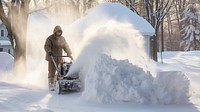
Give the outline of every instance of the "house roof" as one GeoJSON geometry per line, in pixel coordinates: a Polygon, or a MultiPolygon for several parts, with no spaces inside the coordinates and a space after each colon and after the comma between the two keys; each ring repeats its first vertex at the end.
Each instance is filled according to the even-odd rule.
{"type": "Polygon", "coordinates": [[[0,46],[11,46],[11,42],[7,40],[0,40],[0,46]]]}
{"type": "Polygon", "coordinates": [[[77,21],[75,23],[73,27],[79,31],[81,32],[84,29],[91,26],[92,25],[97,23],[102,24],[104,24],[111,20],[117,21],[117,22],[130,24],[134,27],[133,28],[137,30],[144,35],[148,35],[152,36],[155,35],[155,30],[151,25],[150,23],[146,21],[146,20],[135,13],[133,12],[125,6],[119,3],[103,3],[89,10],[86,15],[77,21]],[[80,27],[78,26],[82,26],[83,27],[80,27]]]}

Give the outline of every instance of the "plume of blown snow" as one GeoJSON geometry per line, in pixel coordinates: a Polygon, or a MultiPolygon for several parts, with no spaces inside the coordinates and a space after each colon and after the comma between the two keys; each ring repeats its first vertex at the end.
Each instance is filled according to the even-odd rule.
{"type": "Polygon", "coordinates": [[[146,70],[147,68],[148,58],[145,51],[144,44],[144,38],[138,31],[133,28],[131,24],[125,23],[121,23],[114,20],[110,20],[110,21],[104,24],[98,25],[94,25],[84,30],[82,37],[79,42],[74,42],[75,45],[78,44],[76,48],[78,50],[76,54],[77,55],[75,63],[73,65],[70,70],[68,74],[70,75],[75,73],[79,71],[90,64],[99,54],[103,53],[111,56],[116,59],[128,59],[130,62],[135,64],[146,70]]]}

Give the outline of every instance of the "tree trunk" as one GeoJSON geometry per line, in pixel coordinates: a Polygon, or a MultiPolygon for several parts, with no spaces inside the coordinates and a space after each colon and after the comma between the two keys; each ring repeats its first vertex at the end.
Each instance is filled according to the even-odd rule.
{"type": "MultiPolygon", "coordinates": [[[[8,31],[8,36],[11,42],[14,52],[14,72],[17,72],[19,68],[25,70],[26,65],[26,42],[27,24],[29,7],[30,0],[21,0],[21,2],[18,0],[12,0],[11,2],[11,6],[8,6],[8,17],[5,16],[6,14],[3,8],[2,1],[0,0],[0,19],[2,20],[8,31]]],[[[20,71],[22,71],[21,69],[20,71]]]]}
{"type": "Polygon", "coordinates": [[[169,50],[172,50],[172,30],[173,32],[172,27],[171,18],[170,14],[167,14],[167,19],[168,27],[169,41],[169,45],[170,43],[169,48],[169,50]]]}
{"type": "Polygon", "coordinates": [[[160,27],[161,33],[161,50],[163,53],[164,49],[164,32],[163,25],[164,23],[162,21],[161,25],[161,29],[160,27]]]}

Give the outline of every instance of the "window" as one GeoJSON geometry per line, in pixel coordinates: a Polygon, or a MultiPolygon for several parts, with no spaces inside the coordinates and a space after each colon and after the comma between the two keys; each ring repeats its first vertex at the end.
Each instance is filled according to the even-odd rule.
{"type": "Polygon", "coordinates": [[[8,48],[8,53],[11,54],[11,50],[9,49],[8,48]]]}
{"type": "Polygon", "coordinates": [[[0,52],[3,52],[3,48],[0,48],[0,52]]]}
{"type": "Polygon", "coordinates": [[[1,37],[4,37],[4,30],[1,30],[1,37]]]}

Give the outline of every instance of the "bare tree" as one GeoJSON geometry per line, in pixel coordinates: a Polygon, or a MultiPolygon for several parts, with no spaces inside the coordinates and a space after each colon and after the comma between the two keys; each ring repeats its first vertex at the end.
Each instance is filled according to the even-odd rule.
{"type": "Polygon", "coordinates": [[[170,45],[169,46],[170,51],[172,47],[172,41],[173,29],[172,25],[171,16],[169,12],[167,15],[167,21],[168,29],[169,43],[170,45]]]}
{"type": "Polygon", "coordinates": [[[19,60],[23,60],[25,63],[26,59],[26,39],[27,27],[27,23],[29,7],[30,0],[12,0],[7,2],[0,0],[0,19],[2,20],[8,31],[8,36],[11,42],[14,52],[15,65],[16,64],[18,64],[19,60]]]}
{"type": "MultiPolygon", "coordinates": [[[[153,45],[154,47],[154,49],[157,49],[158,45],[157,46],[158,38],[158,34],[159,28],[165,17],[169,11],[171,7],[172,1],[170,0],[144,0],[145,6],[146,7],[147,21],[149,21],[151,24],[155,29],[155,40],[153,45]]],[[[154,50],[154,56],[153,56],[155,61],[157,61],[157,51],[158,50],[154,50]]]]}
{"type": "Polygon", "coordinates": [[[180,21],[182,18],[182,14],[184,9],[185,9],[189,2],[188,0],[174,0],[173,5],[174,9],[175,7],[175,12],[177,20],[179,30],[180,32],[181,26],[180,21]]]}
{"type": "Polygon", "coordinates": [[[125,5],[131,10],[139,15],[140,15],[136,9],[138,5],[136,3],[140,2],[136,0],[119,0],[119,2],[125,5]]]}
{"type": "MultiPolygon", "coordinates": [[[[162,24],[165,17],[168,13],[172,5],[172,0],[142,0],[144,1],[138,0],[117,0],[121,3],[125,5],[134,12],[141,16],[143,16],[155,29],[155,40],[153,40],[154,44],[150,44],[153,45],[153,49],[154,53],[153,59],[157,61],[157,51],[158,43],[157,45],[158,39],[158,34],[161,23],[162,24]]],[[[159,31],[163,31],[162,29],[159,31]]],[[[160,42],[163,43],[164,45],[164,42],[160,42]]],[[[164,49],[164,48],[165,47],[161,48],[164,49]]],[[[162,40],[164,40],[163,38],[162,40]]]]}

